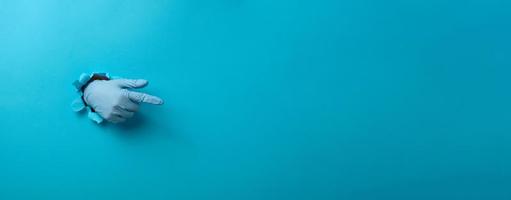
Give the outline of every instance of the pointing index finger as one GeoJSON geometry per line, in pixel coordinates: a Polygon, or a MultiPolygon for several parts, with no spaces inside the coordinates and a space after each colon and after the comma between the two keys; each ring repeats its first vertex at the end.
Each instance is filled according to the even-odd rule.
{"type": "Polygon", "coordinates": [[[155,96],[144,93],[132,91],[128,91],[127,94],[129,99],[134,102],[139,103],[146,103],[156,105],[161,105],[164,103],[163,99],[160,98],[155,96]]]}

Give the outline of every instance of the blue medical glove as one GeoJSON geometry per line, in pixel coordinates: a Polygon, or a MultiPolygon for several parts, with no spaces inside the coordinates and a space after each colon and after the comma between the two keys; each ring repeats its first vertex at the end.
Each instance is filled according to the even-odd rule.
{"type": "Polygon", "coordinates": [[[141,88],[145,87],[148,83],[148,80],[138,79],[115,79],[113,80],[96,80],[90,83],[84,90],[84,101],[97,113],[103,118],[113,123],[117,123],[126,121],[126,119],[131,118],[138,109],[140,103],[145,103],[157,105],[163,104],[163,100],[158,97],[143,93],[128,90],[128,89],[141,88]]]}

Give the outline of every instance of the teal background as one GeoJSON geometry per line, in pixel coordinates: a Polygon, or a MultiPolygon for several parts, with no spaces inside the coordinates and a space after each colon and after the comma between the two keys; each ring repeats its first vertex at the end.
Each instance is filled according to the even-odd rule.
{"type": "Polygon", "coordinates": [[[322,199],[392,199],[396,200],[421,199],[511,199],[511,91],[511,0],[388,0],[314,0],[245,0],[101,1],[97,0],[57,1],[0,0],[0,199],[322,199]],[[75,96],[71,83],[80,72],[105,71],[119,76],[149,79],[151,84],[144,91],[160,96],[167,101],[162,107],[144,105],[135,119],[124,125],[96,125],[84,116],[71,112],[69,104],[75,96]]]}

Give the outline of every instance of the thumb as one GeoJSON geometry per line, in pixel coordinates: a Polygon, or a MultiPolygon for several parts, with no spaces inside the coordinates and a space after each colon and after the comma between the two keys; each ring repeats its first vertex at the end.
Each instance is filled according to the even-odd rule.
{"type": "Polygon", "coordinates": [[[125,93],[130,100],[137,103],[145,103],[157,105],[162,105],[164,102],[161,98],[151,95],[144,93],[137,92],[133,91],[129,91],[125,90],[128,91],[125,93]]]}
{"type": "Polygon", "coordinates": [[[145,87],[148,83],[148,81],[143,79],[118,79],[114,80],[111,80],[119,86],[123,88],[141,88],[145,87]]]}

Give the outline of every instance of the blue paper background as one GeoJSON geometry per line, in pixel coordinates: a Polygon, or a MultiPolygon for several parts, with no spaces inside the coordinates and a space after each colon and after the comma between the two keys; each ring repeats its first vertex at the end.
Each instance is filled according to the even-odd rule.
{"type": "Polygon", "coordinates": [[[60,1],[0,0],[0,199],[334,199],[415,199],[511,199],[511,11],[511,0],[391,0],[387,1],[305,0],[178,0],[168,1],[90,0],[60,1]],[[150,79],[150,85],[144,91],[163,97],[167,103],[161,107],[143,106],[135,120],[121,126],[97,126],[84,116],[73,113],[69,105],[75,96],[71,83],[80,72],[103,71],[120,76],[150,79]]]}

